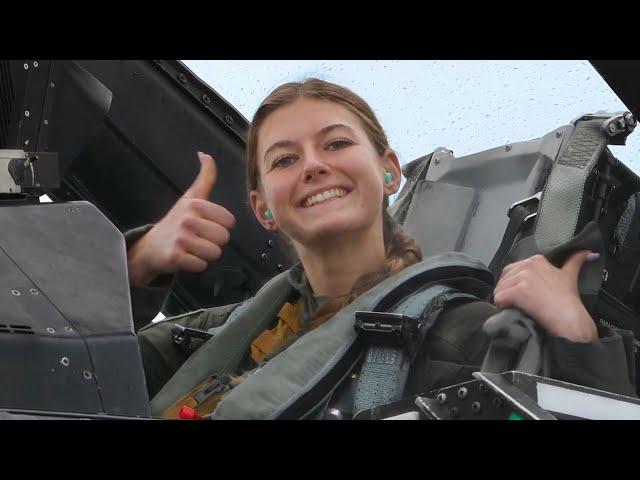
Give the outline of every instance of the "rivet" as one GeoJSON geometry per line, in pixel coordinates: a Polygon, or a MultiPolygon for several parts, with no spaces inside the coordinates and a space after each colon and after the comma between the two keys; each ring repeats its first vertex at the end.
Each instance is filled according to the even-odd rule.
{"type": "Polygon", "coordinates": [[[24,112],[25,116],[28,117],[30,116],[30,112],[28,110],[24,112]]]}
{"type": "Polygon", "coordinates": [[[439,393],[436,398],[437,398],[438,403],[442,405],[446,403],[447,401],[447,395],[444,393],[439,393]]]}
{"type": "Polygon", "coordinates": [[[202,96],[202,101],[207,105],[208,105],[212,102],[211,101],[210,97],[206,94],[205,94],[203,95],[202,96]]]}
{"type": "Polygon", "coordinates": [[[65,329],[65,331],[69,332],[73,332],[73,329],[72,328],[67,326],[68,327],[63,328],[65,329]]]}
{"type": "Polygon", "coordinates": [[[55,83],[53,82],[51,82],[50,85],[51,88],[54,88],[55,87],[55,83]]]}
{"type": "Polygon", "coordinates": [[[458,390],[457,395],[460,400],[461,398],[461,400],[466,398],[468,394],[468,392],[467,388],[463,387],[462,387],[458,390]]]}
{"type": "Polygon", "coordinates": [[[34,295],[37,295],[39,293],[38,290],[37,290],[34,288],[30,288],[30,293],[34,295]]]}
{"type": "Polygon", "coordinates": [[[284,267],[283,266],[282,264],[277,264],[277,269],[280,271],[282,271],[284,267]]]}
{"type": "Polygon", "coordinates": [[[35,61],[34,60],[33,65],[36,69],[38,66],[39,65],[37,61],[35,61]]]}
{"type": "Polygon", "coordinates": [[[53,334],[55,333],[55,329],[51,327],[47,327],[47,329],[46,329],[48,333],[53,334]]]}
{"type": "Polygon", "coordinates": [[[472,405],[472,410],[474,414],[479,414],[481,411],[481,406],[480,402],[474,402],[472,405]]]}
{"type": "Polygon", "coordinates": [[[23,66],[25,70],[28,70],[29,67],[27,63],[26,62],[23,66]]]}
{"type": "Polygon", "coordinates": [[[70,363],[70,361],[68,357],[62,357],[61,361],[60,362],[63,366],[68,367],[70,363]]]}
{"type": "Polygon", "coordinates": [[[268,257],[266,253],[262,253],[260,256],[260,258],[262,261],[266,261],[268,257]]]}
{"type": "Polygon", "coordinates": [[[232,117],[230,117],[232,116],[227,114],[225,117],[226,124],[233,125],[234,121],[232,117]]]}
{"type": "Polygon", "coordinates": [[[46,119],[43,121],[44,125],[48,125],[48,120],[46,119]]]}
{"type": "Polygon", "coordinates": [[[271,239],[267,241],[267,245],[270,247],[273,247],[274,244],[273,239],[272,241],[271,239]]]}
{"type": "Polygon", "coordinates": [[[15,296],[20,296],[21,294],[20,290],[14,289],[10,292],[15,296]]]}
{"type": "Polygon", "coordinates": [[[86,380],[91,380],[92,376],[91,372],[90,372],[86,370],[84,372],[83,370],[83,375],[86,380]]]}
{"type": "Polygon", "coordinates": [[[187,81],[187,77],[183,73],[179,73],[178,76],[179,81],[182,83],[186,83],[187,81]]]}

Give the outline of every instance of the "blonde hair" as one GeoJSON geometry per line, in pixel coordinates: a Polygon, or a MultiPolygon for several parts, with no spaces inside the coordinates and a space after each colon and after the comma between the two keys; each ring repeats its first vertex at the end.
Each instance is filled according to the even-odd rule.
{"type": "MultiPolygon", "coordinates": [[[[390,149],[386,135],[371,107],[359,96],[345,87],[315,78],[310,78],[300,82],[294,82],[283,84],[271,92],[260,105],[254,116],[248,133],[246,171],[247,191],[258,190],[260,181],[257,159],[257,147],[260,128],[268,116],[279,108],[292,103],[300,98],[310,98],[333,102],[346,108],[359,118],[366,133],[377,153],[381,156],[390,149]]],[[[383,235],[386,259],[382,268],[378,271],[363,275],[355,283],[351,291],[346,295],[327,300],[315,314],[309,328],[315,328],[367,290],[386,278],[423,259],[418,243],[406,234],[387,212],[388,200],[385,196],[383,204],[383,235]]]]}

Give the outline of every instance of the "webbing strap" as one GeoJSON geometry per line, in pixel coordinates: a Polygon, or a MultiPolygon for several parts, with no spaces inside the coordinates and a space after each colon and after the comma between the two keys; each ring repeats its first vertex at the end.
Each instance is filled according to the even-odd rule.
{"type": "Polygon", "coordinates": [[[566,149],[553,166],[542,197],[536,223],[534,236],[540,249],[551,247],[567,241],[575,235],[582,202],[585,184],[588,176],[608,143],[608,139],[601,129],[603,123],[601,119],[577,121],[574,132],[569,141],[566,149]]]}
{"type": "Polygon", "coordinates": [[[502,270],[505,260],[512,246],[517,235],[520,231],[525,218],[529,215],[529,210],[523,206],[519,205],[515,207],[511,213],[507,227],[500,245],[497,250],[489,266],[489,269],[493,274],[496,279],[499,278],[499,275],[502,270]]]}
{"type": "MultiPolygon", "coordinates": [[[[367,349],[359,379],[354,402],[353,413],[396,401],[402,398],[412,360],[405,349],[389,346],[371,345],[367,349]]],[[[390,311],[394,313],[401,313],[417,320],[426,318],[427,324],[423,332],[422,340],[437,317],[432,307],[436,299],[441,299],[437,312],[441,311],[445,302],[460,297],[476,298],[472,295],[456,292],[450,287],[439,285],[435,285],[426,288],[405,300],[390,311]]]]}

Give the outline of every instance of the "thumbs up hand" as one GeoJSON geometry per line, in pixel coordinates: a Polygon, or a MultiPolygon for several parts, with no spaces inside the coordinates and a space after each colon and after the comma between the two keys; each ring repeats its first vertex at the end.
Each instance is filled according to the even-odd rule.
{"type": "Polygon", "coordinates": [[[578,275],[584,263],[590,258],[590,251],[582,250],[571,255],[561,268],[556,268],[543,255],[535,255],[527,259],[508,265],[503,271],[494,291],[494,302],[499,309],[518,308],[527,314],[549,333],[556,336],[561,336],[576,342],[590,342],[598,339],[598,333],[594,322],[583,305],[578,293],[578,275]]]}
{"type": "Polygon", "coordinates": [[[201,163],[200,171],[193,183],[165,216],[150,230],[128,249],[128,260],[129,278],[132,285],[147,285],[158,275],[183,271],[198,273],[206,270],[208,262],[221,258],[223,246],[229,242],[231,229],[235,226],[235,218],[227,209],[208,200],[217,180],[217,169],[213,158],[209,155],[197,152],[201,163]]]}

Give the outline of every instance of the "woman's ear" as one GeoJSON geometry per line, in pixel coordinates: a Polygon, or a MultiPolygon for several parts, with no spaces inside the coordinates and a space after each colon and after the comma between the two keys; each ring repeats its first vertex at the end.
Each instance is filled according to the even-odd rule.
{"type": "Polygon", "coordinates": [[[262,196],[260,192],[256,190],[252,190],[249,195],[252,210],[258,221],[264,228],[272,231],[277,229],[272,214],[262,196]]]}
{"type": "Polygon", "coordinates": [[[391,180],[388,184],[385,180],[384,187],[384,191],[385,195],[390,196],[394,194],[399,190],[401,182],[401,169],[399,160],[397,154],[392,150],[388,148],[383,155],[383,162],[385,171],[391,174],[391,180]]]}

